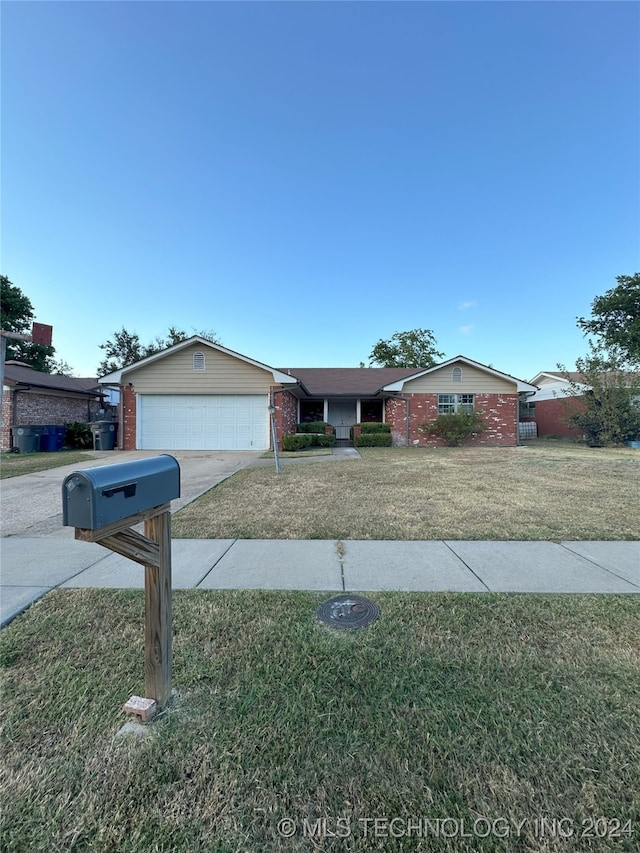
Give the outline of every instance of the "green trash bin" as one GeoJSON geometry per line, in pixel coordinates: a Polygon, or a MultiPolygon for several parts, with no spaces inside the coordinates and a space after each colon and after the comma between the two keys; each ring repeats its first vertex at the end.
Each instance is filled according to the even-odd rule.
{"type": "Polygon", "coordinates": [[[15,425],[11,427],[13,448],[17,448],[19,453],[31,453],[40,451],[40,447],[41,437],[44,431],[45,427],[40,425],[15,425]]]}

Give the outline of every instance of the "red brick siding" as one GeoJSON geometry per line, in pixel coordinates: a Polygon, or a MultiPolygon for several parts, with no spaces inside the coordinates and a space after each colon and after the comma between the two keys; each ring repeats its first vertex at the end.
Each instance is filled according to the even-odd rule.
{"type": "Polygon", "coordinates": [[[298,413],[298,403],[297,398],[288,391],[283,389],[279,386],[271,386],[271,398],[276,408],[275,415],[279,449],[282,449],[282,436],[296,433],[296,428],[298,413]]]}
{"type": "Polygon", "coordinates": [[[94,398],[83,398],[23,391],[5,390],[3,394],[3,408],[2,449],[7,451],[11,446],[11,425],[39,425],[63,425],[70,422],[87,422],[99,412],[100,402],[94,398]]]}
{"type": "MultiPolygon", "coordinates": [[[[422,435],[418,429],[420,425],[434,420],[438,415],[438,394],[407,394],[402,398],[387,398],[385,409],[385,421],[391,425],[393,446],[407,446],[407,425],[406,420],[407,404],[409,411],[409,421],[408,442],[410,446],[416,440],[422,446],[441,446],[445,443],[439,439],[422,435]]],[[[475,399],[475,409],[485,422],[486,431],[481,435],[470,439],[468,445],[491,445],[512,446],[517,444],[517,429],[516,418],[519,398],[514,394],[476,394],[475,399]]]]}
{"type": "Polygon", "coordinates": [[[13,392],[9,390],[3,391],[2,410],[2,425],[1,448],[4,451],[10,449],[11,445],[11,425],[15,423],[13,405],[13,392]]]}
{"type": "Polygon", "coordinates": [[[122,436],[122,449],[127,450],[136,450],[136,423],[137,399],[134,386],[122,386],[121,405],[122,410],[121,417],[122,422],[119,431],[122,436]]]}
{"type": "Polygon", "coordinates": [[[567,422],[570,416],[584,410],[584,404],[580,398],[563,399],[564,398],[537,401],[535,407],[535,420],[537,424],[537,436],[548,436],[579,437],[583,434],[583,430],[569,427],[567,422]]]}

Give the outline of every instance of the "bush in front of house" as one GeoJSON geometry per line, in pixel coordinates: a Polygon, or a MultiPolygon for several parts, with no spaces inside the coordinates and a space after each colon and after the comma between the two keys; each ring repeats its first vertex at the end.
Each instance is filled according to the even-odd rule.
{"type": "Polygon", "coordinates": [[[66,423],[65,426],[66,430],[65,435],[65,445],[72,449],[82,449],[93,448],[93,436],[90,428],[87,423],[80,422],[66,423]]]}
{"type": "Polygon", "coordinates": [[[379,431],[375,432],[364,433],[354,436],[354,447],[392,447],[392,437],[390,432],[383,432],[379,431]]]}
{"type": "Polygon", "coordinates": [[[333,433],[335,433],[334,427],[329,423],[321,421],[317,421],[315,422],[310,422],[300,423],[296,425],[296,429],[297,433],[317,433],[324,434],[327,427],[330,427],[333,433]]]}
{"type": "Polygon", "coordinates": [[[437,437],[442,439],[450,446],[458,446],[473,436],[483,433],[485,428],[482,418],[475,412],[460,411],[456,413],[444,414],[439,415],[434,421],[420,425],[417,430],[424,435],[437,437]]]}
{"type": "Polygon", "coordinates": [[[375,422],[364,422],[356,425],[360,427],[362,434],[383,433],[391,433],[391,425],[387,423],[375,422]]]}
{"type": "Polygon", "coordinates": [[[282,442],[283,451],[292,451],[303,450],[310,447],[333,447],[336,440],[334,435],[328,435],[320,433],[316,434],[302,433],[284,436],[282,442]]]}
{"type": "Polygon", "coordinates": [[[330,435],[322,434],[318,434],[320,435],[312,436],[315,440],[315,445],[322,447],[331,447],[335,446],[336,438],[334,434],[330,435]]]}
{"type": "Polygon", "coordinates": [[[292,435],[285,435],[282,439],[282,445],[283,451],[295,451],[302,450],[312,445],[314,437],[312,435],[302,434],[294,434],[292,435]]]}

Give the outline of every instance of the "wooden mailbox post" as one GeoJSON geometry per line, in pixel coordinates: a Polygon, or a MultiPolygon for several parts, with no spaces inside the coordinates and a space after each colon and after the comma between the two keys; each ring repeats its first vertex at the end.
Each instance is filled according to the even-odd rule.
{"type": "Polygon", "coordinates": [[[75,527],[76,540],[97,543],[144,566],[145,575],[145,698],[154,700],[159,710],[165,706],[171,696],[172,664],[172,600],[170,499],[179,496],[179,465],[172,456],[163,456],[78,471],[66,477],[63,486],[63,525],[75,527]],[[165,502],[147,508],[143,505],[158,498],[164,498],[165,502]],[[144,535],[132,527],[144,523],[144,535]]]}

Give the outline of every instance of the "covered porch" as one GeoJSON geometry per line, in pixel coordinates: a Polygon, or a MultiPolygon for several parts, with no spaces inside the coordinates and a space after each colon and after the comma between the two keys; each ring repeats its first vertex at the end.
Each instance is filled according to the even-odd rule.
{"type": "Polygon", "coordinates": [[[298,422],[303,423],[318,421],[323,421],[332,425],[335,429],[336,441],[336,446],[352,446],[351,428],[355,423],[372,422],[384,422],[384,400],[380,398],[338,397],[328,397],[323,399],[310,400],[300,399],[299,403],[298,422]]]}

